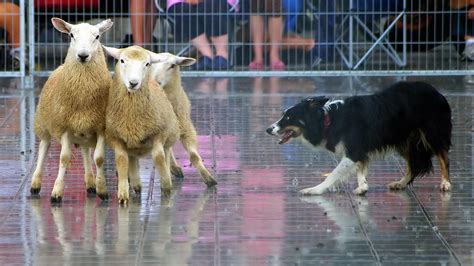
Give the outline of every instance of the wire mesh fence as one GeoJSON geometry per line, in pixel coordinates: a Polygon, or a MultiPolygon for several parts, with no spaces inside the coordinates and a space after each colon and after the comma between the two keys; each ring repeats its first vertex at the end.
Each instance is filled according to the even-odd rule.
{"type": "Polygon", "coordinates": [[[14,1],[0,0],[0,76],[24,76],[25,72],[25,31],[24,33],[25,25],[25,5],[24,0],[20,1],[14,1]]]}
{"type": "Polygon", "coordinates": [[[238,0],[122,0],[115,1],[95,0],[50,0],[20,1],[0,0],[0,76],[46,75],[64,61],[70,37],[55,30],[50,21],[52,17],[59,17],[71,23],[87,22],[92,23],[108,18],[114,21],[113,29],[102,36],[102,43],[115,47],[125,47],[131,45],[140,45],[155,52],[167,52],[197,58],[197,64],[183,70],[189,75],[272,75],[407,74],[469,74],[474,53],[474,1],[470,0],[238,0]]]}

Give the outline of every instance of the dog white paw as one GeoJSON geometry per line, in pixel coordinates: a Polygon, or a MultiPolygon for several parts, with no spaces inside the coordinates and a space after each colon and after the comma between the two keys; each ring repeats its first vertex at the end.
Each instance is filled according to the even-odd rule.
{"type": "Polygon", "coordinates": [[[390,183],[387,186],[388,189],[393,190],[404,190],[406,187],[406,185],[398,181],[390,183]]]}
{"type": "Polygon", "coordinates": [[[440,185],[440,191],[446,192],[451,190],[451,185],[449,181],[447,181],[443,180],[440,185]]]}
{"type": "Polygon", "coordinates": [[[353,194],[361,196],[365,195],[368,190],[368,189],[367,185],[363,186],[360,186],[353,190],[353,194]]]}
{"type": "Polygon", "coordinates": [[[299,191],[300,194],[305,195],[319,195],[324,193],[324,192],[328,189],[320,186],[314,186],[316,187],[307,188],[299,191]]]}

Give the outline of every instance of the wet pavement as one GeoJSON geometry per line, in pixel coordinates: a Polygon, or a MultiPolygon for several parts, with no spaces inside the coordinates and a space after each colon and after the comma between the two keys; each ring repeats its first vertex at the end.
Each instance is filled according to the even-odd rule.
{"type": "Polygon", "coordinates": [[[425,80],[437,87],[447,98],[453,110],[453,146],[450,154],[453,191],[445,194],[438,191],[440,173],[436,161],[434,174],[416,180],[412,187],[402,192],[389,192],[385,184],[399,179],[404,169],[404,162],[394,154],[373,162],[369,171],[369,192],[363,197],[351,194],[357,183],[355,176],[341,184],[339,192],[320,196],[298,197],[297,190],[318,184],[335,167],[338,158],[325,151],[316,151],[296,141],[278,146],[275,139],[266,135],[265,128],[279,117],[282,110],[306,96],[325,95],[338,99],[351,95],[370,93],[402,78],[398,77],[290,78],[185,78],[184,83],[189,93],[193,108],[192,117],[199,135],[199,152],[219,183],[215,189],[207,189],[195,169],[191,167],[181,146],[176,146],[175,153],[184,170],[184,180],[173,179],[174,189],[171,197],[162,197],[159,188],[159,175],[155,173],[149,156],[142,159],[140,171],[143,186],[141,197],[134,197],[127,207],[119,207],[116,197],[117,186],[112,151],[107,151],[106,174],[110,197],[108,203],[87,195],[83,179],[80,150],[74,149],[73,161],[64,181],[66,185],[62,205],[51,205],[50,195],[58,167],[59,146],[54,143],[47,158],[40,197],[31,197],[29,190],[38,141],[31,129],[41,81],[37,82],[37,90],[22,89],[16,79],[0,79],[0,263],[51,265],[89,264],[236,265],[378,265],[404,264],[411,265],[473,265],[474,261],[473,111],[474,86],[462,77],[410,77],[409,80],[425,80]]]}

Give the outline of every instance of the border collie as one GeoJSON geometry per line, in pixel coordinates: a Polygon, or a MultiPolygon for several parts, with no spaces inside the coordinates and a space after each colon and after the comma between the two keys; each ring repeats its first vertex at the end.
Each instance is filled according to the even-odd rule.
{"type": "Polygon", "coordinates": [[[371,157],[378,154],[384,154],[388,151],[395,151],[407,161],[407,169],[405,175],[399,181],[388,184],[388,188],[394,190],[401,190],[413,182],[416,177],[432,172],[433,168],[431,159],[435,154],[439,161],[441,172],[440,191],[449,191],[451,187],[449,176],[449,163],[448,154],[451,144],[451,134],[452,128],[450,107],[445,97],[429,84],[422,82],[399,82],[373,95],[348,97],[344,100],[332,101],[325,97],[309,97],[284,111],[283,116],[266,130],[270,135],[280,136],[279,144],[287,143],[290,139],[299,137],[316,147],[323,147],[332,152],[342,155],[341,161],[328,177],[319,185],[301,190],[300,193],[308,195],[322,194],[334,185],[336,181],[346,178],[353,172],[357,174],[358,186],[353,192],[363,196],[368,190],[367,178],[368,166],[371,157]]]}

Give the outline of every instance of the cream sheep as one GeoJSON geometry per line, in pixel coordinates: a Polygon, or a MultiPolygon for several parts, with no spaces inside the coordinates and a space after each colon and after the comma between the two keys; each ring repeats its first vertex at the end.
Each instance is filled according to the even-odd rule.
{"type": "Polygon", "coordinates": [[[104,47],[107,53],[118,60],[112,86],[110,87],[108,105],[106,113],[106,141],[114,149],[116,166],[118,174],[118,199],[120,204],[127,204],[129,199],[129,186],[128,177],[130,177],[130,185],[138,194],[141,190],[138,158],[151,152],[155,166],[159,171],[161,188],[163,195],[170,194],[172,187],[172,182],[170,172],[170,156],[171,148],[179,137],[179,125],[172,107],[161,87],[151,78],[151,64],[163,60],[166,56],[155,54],[136,45],[123,49],[104,47]]]}
{"type": "Polygon", "coordinates": [[[60,202],[63,194],[66,169],[69,165],[72,152],[71,144],[80,145],[84,164],[84,175],[86,188],[89,193],[96,193],[103,199],[107,198],[107,191],[103,165],[105,149],[105,116],[106,102],[108,98],[108,91],[112,80],[106,64],[105,57],[98,38],[114,24],[111,20],[106,20],[96,25],[92,25],[85,23],[74,25],[68,23],[58,18],[52,18],[52,24],[59,31],[69,35],[71,39],[65,62],[52,73],[44,85],[40,97],[35,116],[34,126],[36,135],[41,139],[39,146],[37,165],[33,175],[30,192],[37,195],[41,188],[43,166],[52,138],[61,143],[60,163],[58,173],[51,196],[51,202],[60,202]],[[94,158],[97,170],[97,178],[95,181],[92,171],[91,160],[89,152],[89,147],[95,147],[94,158]]]}
{"type": "MultiPolygon", "coordinates": [[[[187,95],[181,84],[181,79],[180,66],[189,66],[195,63],[196,59],[177,56],[167,53],[160,53],[160,55],[166,55],[166,61],[156,63],[152,65],[153,72],[153,76],[157,82],[161,85],[172,105],[178,119],[181,133],[180,139],[189,156],[191,162],[198,170],[203,180],[209,187],[217,184],[216,181],[205,167],[198,152],[197,145],[197,135],[191,119],[191,105],[187,95]]],[[[183,176],[181,168],[178,165],[173,154],[171,157],[171,172],[176,176],[183,176]]]]}

